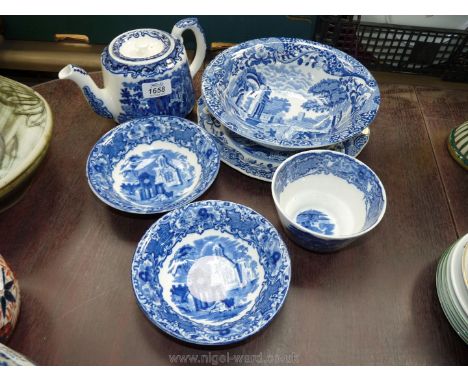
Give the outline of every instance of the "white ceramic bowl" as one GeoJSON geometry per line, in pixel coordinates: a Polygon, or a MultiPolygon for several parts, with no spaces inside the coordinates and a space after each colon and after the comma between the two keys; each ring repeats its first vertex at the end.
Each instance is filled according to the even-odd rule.
{"type": "Polygon", "coordinates": [[[328,252],[337,250],[345,246],[355,239],[372,230],[382,220],[386,207],[386,196],[384,188],[378,177],[367,165],[348,155],[328,150],[312,150],[299,153],[289,158],[279,166],[273,177],[272,184],[272,196],[282,224],[292,239],[305,248],[320,252],[328,252]]]}

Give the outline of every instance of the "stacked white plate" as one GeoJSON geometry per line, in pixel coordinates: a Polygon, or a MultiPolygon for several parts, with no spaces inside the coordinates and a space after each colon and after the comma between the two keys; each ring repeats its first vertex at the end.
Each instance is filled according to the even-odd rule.
{"type": "Polygon", "coordinates": [[[466,234],[445,251],[439,261],[436,277],[436,283],[438,296],[444,312],[452,327],[463,340],[468,345],[468,234],[466,234]]]}

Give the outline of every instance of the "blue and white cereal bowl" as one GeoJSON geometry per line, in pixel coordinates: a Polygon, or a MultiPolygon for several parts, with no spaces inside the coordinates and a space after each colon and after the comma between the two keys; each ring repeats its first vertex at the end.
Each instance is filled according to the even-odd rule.
{"type": "Polygon", "coordinates": [[[113,208],[126,212],[140,214],[152,214],[166,212],[189,203],[205,192],[215,179],[220,165],[220,157],[216,144],[209,134],[191,121],[173,116],[152,116],[126,122],[116,127],[101,137],[89,154],[87,165],[87,173],[89,185],[98,198],[113,208]]]}
{"type": "Polygon", "coordinates": [[[226,201],[209,200],[193,203],[170,212],[156,222],[145,234],[137,247],[132,264],[132,283],[138,304],[150,321],[163,331],[183,341],[203,345],[222,345],[240,341],[254,334],[266,326],[274,317],[281,307],[287,295],[291,276],[291,266],[287,248],[273,225],[261,215],[246,206],[226,201]]]}
{"type": "Polygon", "coordinates": [[[377,226],[383,217],[386,209],[386,195],[384,187],[378,177],[367,165],[348,155],[328,150],[313,150],[296,154],[285,161],[279,166],[273,177],[272,184],[272,191],[274,202],[282,224],[289,236],[300,245],[310,250],[318,252],[331,252],[342,248],[355,239],[367,233],[377,226]]]}

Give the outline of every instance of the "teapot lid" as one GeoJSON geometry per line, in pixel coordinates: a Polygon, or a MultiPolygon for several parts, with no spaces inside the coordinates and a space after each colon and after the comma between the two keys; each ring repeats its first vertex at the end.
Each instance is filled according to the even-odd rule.
{"type": "Polygon", "coordinates": [[[136,29],[124,33],[113,39],[108,48],[110,56],[115,60],[128,65],[134,65],[149,64],[163,59],[169,55],[173,50],[175,46],[175,39],[168,33],[154,29],[136,29]]]}

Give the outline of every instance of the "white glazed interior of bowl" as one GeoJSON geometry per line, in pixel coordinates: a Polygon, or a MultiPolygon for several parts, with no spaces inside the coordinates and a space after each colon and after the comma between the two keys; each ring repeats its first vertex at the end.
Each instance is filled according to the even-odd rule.
{"type": "Polygon", "coordinates": [[[285,161],[280,165],[274,175],[272,183],[272,193],[276,207],[287,220],[289,224],[302,231],[311,233],[315,236],[325,238],[343,239],[357,237],[373,229],[382,220],[386,207],[386,195],[382,184],[375,173],[364,164],[356,159],[344,154],[327,150],[313,150],[296,154],[285,161]]]}
{"type": "Polygon", "coordinates": [[[339,177],[332,175],[312,175],[300,179],[288,185],[279,197],[279,204],[289,219],[304,227],[316,232],[332,236],[343,236],[354,235],[362,230],[365,223],[366,211],[363,193],[339,177]]]}

